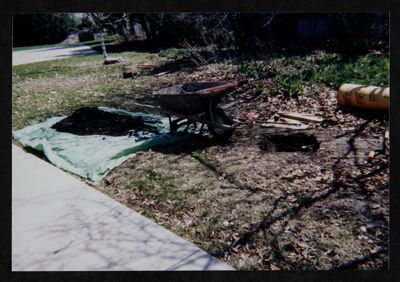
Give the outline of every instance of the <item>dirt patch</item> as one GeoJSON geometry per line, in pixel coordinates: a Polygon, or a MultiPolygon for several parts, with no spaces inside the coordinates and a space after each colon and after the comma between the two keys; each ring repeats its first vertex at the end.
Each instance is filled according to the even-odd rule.
{"type": "Polygon", "coordinates": [[[337,131],[324,129],[313,135],[321,144],[320,149],[312,154],[300,151],[284,152],[262,150],[257,143],[270,132],[261,131],[249,133],[243,127],[234,133],[232,143],[222,144],[214,142],[212,138],[194,138],[189,142],[182,142],[173,147],[162,147],[149,152],[143,152],[127,162],[107,177],[100,189],[110,193],[119,200],[150,217],[159,223],[217,257],[239,269],[261,269],[276,270],[354,268],[368,269],[385,267],[387,260],[386,246],[388,214],[387,179],[388,167],[382,154],[370,163],[366,162],[366,150],[379,148],[380,144],[373,139],[367,140],[359,136],[363,133],[358,131],[342,138],[337,131]]]}
{"type": "Polygon", "coordinates": [[[140,117],[133,117],[102,111],[95,107],[85,107],[74,111],[71,115],[53,125],[52,128],[60,132],[64,132],[79,135],[99,135],[118,136],[122,136],[139,131],[157,132],[157,128],[143,122],[145,121],[140,117]]]}
{"type": "MultiPolygon", "coordinates": [[[[247,84],[225,96],[220,104],[233,118],[242,118],[244,112],[253,112],[259,115],[257,121],[267,120],[278,111],[288,111],[318,114],[326,121],[321,124],[312,124],[309,129],[300,132],[261,128],[251,122],[246,122],[236,127],[232,139],[221,145],[211,138],[193,138],[191,141],[139,154],[109,175],[99,189],[110,193],[113,197],[150,217],[172,231],[238,269],[279,270],[331,269],[344,268],[374,269],[387,267],[387,247],[389,212],[388,199],[388,156],[379,152],[372,161],[368,162],[368,153],[373,150],[379,151],[387,120],[384,116],[359,116],[337,108],[335,94],[332,89],[320,87],[318,97],[300,97],[292,100],[280,94],[267,94],[272,85],[269,80],[247,84]],[[136,183],[140,177],[139,166],[144,172],[154,170],[167,178],[182,181],[171,185],[159,176],[136,183]],[[146,195],[142,187],[151,187],[151,193],[160,193],[166,197],[146,195]],[[162,163],[171,160],[169,166],[162,163]],[[157,185],[153,180],[159,178],[157,185]]],[[[211,68],[203,69],[199,68],[191,74],[182,72],[182,77],[191,77],[204,81],[211,79],[238,80],[238,77],[220,77],[211,68]]]]}
{"type": "MultiPolygon", "coordinates": [[[[319,124],[311,124],[309,129],[301,131],[286,131],[263,128],[252,122],[245,122],[236,127],[233,135],[228,142],[221,144],[204,134],[185,142],[158,148],[139,154],[111,173],[98,188],[137,210],[203,249],[238,269],[279,270],[333,269],[342,268],[374,269],[387,267],[387,247],[389,212],[388,199],[388,156],[378,152],[372,161],[368,161],[369,151],[379,152],[388,117],[369,115],[362,116],[337,108],[335,90],[322,86],[315,86],[316,96],[289,98],[279,93],[270,93],[274,82],[267,79],[248,83],[225,96],[219,105],[233,118],[242,119],[245,112],[252,112],[259,115],[257,122],[267,120],[278,111],[310,113],[322,116],[325,122],[319,124]]],[[[181,71],[176,73],[190,81],[226,81],[243,79],[229,72],[229,65],[222,65],[228,69],[222,72],[219,65],[195,68],[192,72],[181,71]]],[[[162,76],[168,86],[177,83],[176,78],[167,83],[169,76],[162,76]]]]}
{"type": "Polygon", "coordinates": [[[271,134],[265,135],[263,139],[260,143],[260,147],[264,150],[270,151],[271,152],[275,151],[282,152],[293,152],[298,151],[309,152],[313,152],[317,151],[319,147],[319,143],[317,139],[314,135],[310,134],[302,133],[287,133],[285,134],[282,133],[278,134],[271,134]]]}

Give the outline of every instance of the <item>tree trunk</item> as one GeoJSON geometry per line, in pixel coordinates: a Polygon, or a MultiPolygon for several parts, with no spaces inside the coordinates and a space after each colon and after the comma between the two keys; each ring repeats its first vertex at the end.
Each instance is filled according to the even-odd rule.
{"type": "Polygon", "coordinates": [[[125,39],[129,41],[132,36],[132,32],[131,23],[129,15],[130,14],[124,13],[123,17],[125,22],[124,33],[125,39]]]}
{"type": "Polygon", "coordinates": [[[145,14],[141,14],[140,16],[139,14],[139,20],[142,27],[146,35],[146,40],[148,44],[149,48],[150,47],[154,46],[153,37],[148,20],[145,14]]]}

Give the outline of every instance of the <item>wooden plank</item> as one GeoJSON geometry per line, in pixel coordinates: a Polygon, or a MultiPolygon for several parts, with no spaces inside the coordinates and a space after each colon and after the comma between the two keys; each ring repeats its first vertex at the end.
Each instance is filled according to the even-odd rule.
{"type": "Polygon", "coordinates": [[[293,113],[281,112],[276,113],[280,116],[285,117],[291,119],[303,121],[308,122],[312,122],[319,123],[323,121],[324,120],[320,117],[315,115],[309,114],[293,113]]]}

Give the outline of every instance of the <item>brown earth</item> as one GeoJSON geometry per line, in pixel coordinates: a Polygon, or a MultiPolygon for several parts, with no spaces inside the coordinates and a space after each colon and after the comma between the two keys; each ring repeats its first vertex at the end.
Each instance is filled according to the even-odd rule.
{"type": "MultiPolygon", "coordinates": [[[[183,142],[139,153],[109,174],[97,188],[123,203],[150,218],[238,269],[292,270],[353,268],[362,269],[376,269],[387,268],[388,259],[389,189],[389,160],[388,153],[383,144],[383,137],[388,124],[388,113],[374,113],[338,108],[336,104],[335,91],[324,86],[315,86],[316,96],[301,96],[297,98],[289,98],[283,94],[267,92],[273,81],[269,79],[251,82],[230,94],[220,104],[232,117],[243,120],[244,113],[252,112],[260,116],[254,121],[246,121],[237,127],[230,140],[223,143],[213,139],[206,133],[183,142]],[[279,111],[289,111],[321,115],[325,120],[319,124],[312,124],[308,130],[281,130],[261,127],[260,123],[279,111]],[[375,150],[375,157],[368,161],[368,154],[375,150]]],[[[230,80],[239,78],[226,72],[223,78],[209,67],[192,71],[171,74],[171,78],[178,76],[200,81],[211,80],[230,80]]]]}

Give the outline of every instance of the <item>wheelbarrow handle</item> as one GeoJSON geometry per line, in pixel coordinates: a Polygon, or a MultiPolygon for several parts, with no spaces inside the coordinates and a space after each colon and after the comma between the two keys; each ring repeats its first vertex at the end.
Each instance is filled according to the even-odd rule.
{"type": "MultiPolygon", "coordinates": [[[[248,82],[247,80],[241,80],[241,81],[229,83],[213,87],[209,88],[204,90],[204,93],[211,93],[220,91],[228,89],[233,88],[239,87],[248,82]]],[[[203,92],[202,90],[201,92],[203,92]]]]}

